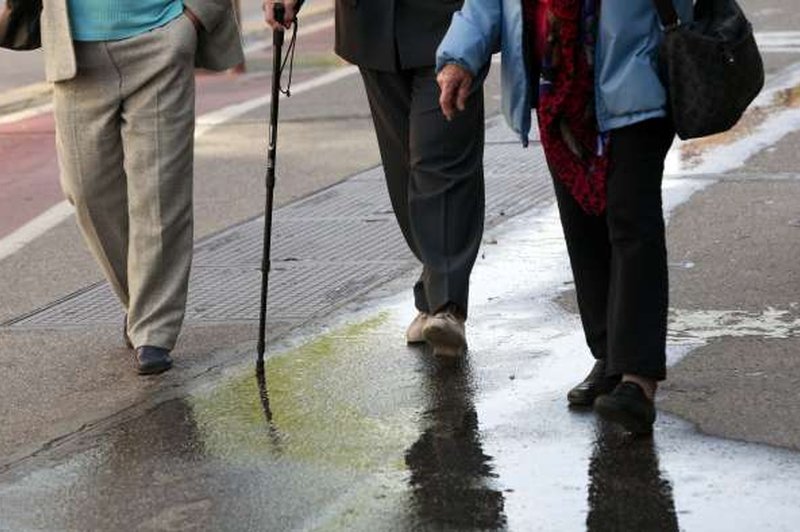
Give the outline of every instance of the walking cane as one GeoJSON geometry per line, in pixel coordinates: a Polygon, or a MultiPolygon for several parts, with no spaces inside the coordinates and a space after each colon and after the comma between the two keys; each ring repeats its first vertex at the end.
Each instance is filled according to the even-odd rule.
{"type": "MultiPolygon", "coordinates": [[[[270,257],[275,179],[278,118],[279,102],[281,91],[281,76],[285,61],[282,62],[282,51],[284,40],[284,31],[273,30],[273,73],[271,93],[268,154],[267,161],[266,185],[265,225],[263,234],[262,277],[260,308],[259,335],[257,349],[257,371],[263,371],[266,340],[266,322],[268,287],[268,282],[271,265],[270,257]]],[[[277,22],[283,24],[285,13],[285,9],[282,3],[275,3],[274,8],[274,17],[277,22]]],[[[293,51],[297,27],[295,22],[295,27],[291,45],[293,51]]]]}

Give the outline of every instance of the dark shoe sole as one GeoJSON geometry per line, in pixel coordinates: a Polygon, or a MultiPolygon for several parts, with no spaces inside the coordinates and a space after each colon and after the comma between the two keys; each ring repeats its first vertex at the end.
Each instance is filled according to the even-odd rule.
{"type": "Polygon", "coordinates": [[[159,374],[167,371],[172,368],[172,361],[168,360],[161,363],[138,367],[138,375],[150,375],[159,374]]]}
{"type": "Polygon", "coordinates": [[[571,390],[567,395],[567,400],[570,406],[583,407],[591,407],[594,403],[597,395],[586,394],[578,393],[573,393],[571,390]]]}
{"type": "Polygon", "coordinates": [[[590,392],[585,390],[577,391],[574,389],[570,390],[567,395],[567,400],[570,406],[591,407],[599,396],[610,393],[619,382],[618,378],[601,386],[596,386],[594,391],[590,392]]]}
{"type": "Polygon", "coordinates": [[[648,435],[653,433],[653,423],[639,417],[613,403],[610,398],[606,399],[609,396],[600,396],[594,403],[594,410],[601,418],[609,422],[617,424],[621,426],[627,431],[637,435],[648,435]]]}

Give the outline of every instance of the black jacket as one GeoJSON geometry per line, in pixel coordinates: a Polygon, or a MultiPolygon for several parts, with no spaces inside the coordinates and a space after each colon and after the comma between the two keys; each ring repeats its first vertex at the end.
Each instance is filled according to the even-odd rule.
{"type": "Polygon", "coordinates": [[[431,66],[435,65],[435,53],[450,24],[453,13],[462,7],[463,0],[336,0],[336,53],[344,59],[359,66],[376,70],[390,71],[431,66]]]}

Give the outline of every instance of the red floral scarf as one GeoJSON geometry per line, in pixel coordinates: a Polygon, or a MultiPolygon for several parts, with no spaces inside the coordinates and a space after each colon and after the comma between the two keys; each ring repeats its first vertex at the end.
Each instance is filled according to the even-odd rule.
{"type": "Polygon", "coordinates": [[[606,184],[609,167],[605,137],[599,133],[595,112],[594,87],[594,61],[600,0],[522,0],[527,33],[530,37],[534,58],[539,62],[540,74],[537,110],[541,141],[551,173],[566,186],[585,212],[595,215],[603,214],[606,206],[606,184]]]}

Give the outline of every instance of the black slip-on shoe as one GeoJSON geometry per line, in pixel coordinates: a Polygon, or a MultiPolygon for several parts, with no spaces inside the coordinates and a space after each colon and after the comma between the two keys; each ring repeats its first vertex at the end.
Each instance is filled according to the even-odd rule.
{"type": "Polygon", "coordinates": [[[123,336],[125,344],[126,345],[128,349],[134,349],[134,347],[127,330],[127,313],[124,317],[123,326],[123,336]]]}
{"type": "Polygon", "coordinates": [[[620,381],[621,377],[619,376],[610,377],[606,376],[606,362],[603,358],[596,361],[593,368],[584,380],[569,391],[567,395],[568,403],[573,406],[592,406],[596,398],[601,395],[610,393],[620,381]]]}
{"type": "Polygon", "coordinates": [[[610,422],[621,425],[625,430],[635,434],[651,434],[656,417],[656,410],[653,402],[647,397],[642,389],[638,384],[631,382],[622,382],[609,394],[598,397],[594,404],[594,410],[602,418],[610,422]]]}
{"type": "Polygon", "coordinates": [[[169,370],[172,366],[173,362],[169,354],[169,350],[163,348],[151,346],[143,346],[136,349],[136,358],[138,366],[138,373],[141,375],[148,375],[161,373],[169,370]]]}

